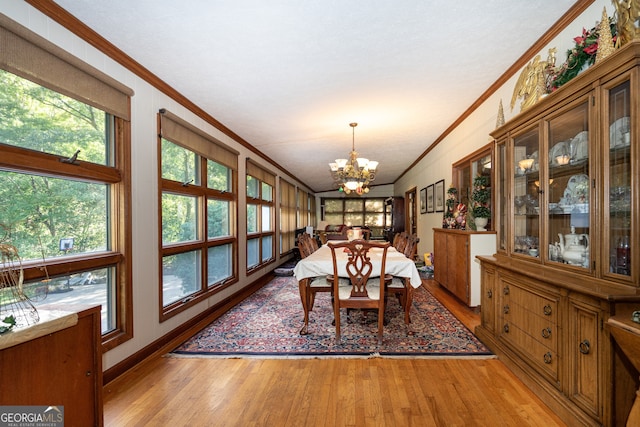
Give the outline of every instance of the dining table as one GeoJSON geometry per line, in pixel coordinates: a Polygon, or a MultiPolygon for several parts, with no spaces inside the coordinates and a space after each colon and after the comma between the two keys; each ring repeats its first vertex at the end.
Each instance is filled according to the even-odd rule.
{"type": "MultiPolygon", "coordinates": [[[[310,295],[311,291],[310,286],[313,278],[333,275],[333,260],[330,246],[332,241],[322,245],[313,253],[297,262],[293,274],[299,284],[300,296],[304,313],[304,324],[300,332],[301,336],[307,334],[308,330],[309,311],[312,309],[310,295]]],[[[421,277],[413,260],[407,257],[390,245],[387,251],[387,255],[384,274],[391,276],[408,279],[409,286],[408,293],[411,294],[413,289],[418,288],[422,283],[421,277]]],[[[382,249],[378,248],[373,248],[368,252],[372,265],[371,277],[380,277],[382,249]]],[[[341,251],[336,251],[336,261],[339,277],[348,277],[346,266],[348,258],[348,253],[341,251]]],[[[327,280],[326,291],[330,292],[333,284],[327,280]]]]}

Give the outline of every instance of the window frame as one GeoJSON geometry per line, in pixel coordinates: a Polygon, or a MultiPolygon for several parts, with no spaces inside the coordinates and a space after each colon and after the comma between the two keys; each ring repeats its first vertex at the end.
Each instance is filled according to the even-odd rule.
{"type": "MultiPolygon", "coordinates": [[[[323,208],[322,215],[322,219],[326,221],[326,214],[337,215],[341,215],[341,223],[352,226],[365,226],[371,228],[371,236],[380,236],[380,238],[384,238],[384,228],[385,202],[386,198],[382,197],[360,197],[356,198],[352,197],[345,197],[339,198],[327,197],[321,199],[321,205],[323,208]],[[382,226],[375,226],[367,225],[365,221],[367,214],[373,214],[380,215],[382,219],[382,226]],[[362,213],[363,220],[363,224],[348,224],[345,218],[345,214],[355,214],[362,213]],[[340,210],[326,212],[326,201],[336,202],[340,203],[343,208],[340,210]],[[366,209],[367,201],[380,201],[381,205],[381,211],[371,211],[366,209]],[[362,209],[357,211],[348,211],[346,207],[347,202],[350,203],[357,202],[361,202],[362,205],[362,209]]],[[[330,224],[334,226],[338,224],[330,224]]]]}
{"type": "MultiPolygon", "coordinates": [[[[113,131],[109,143],[113,158],[112,165],[103,165],[79,160],[72,164],[61,161],[62,156],[0,143],[0,169],[8,171],[104,184],[108,186],[108,203],[107,214],[109,250],[54,258],[45,260],[29,260],[22,263],[25,283],[106,268],[114,268],[115,290],[116,294],[112,301],[116,305],[107,309],[115,313],[113,329],[100,335],[104,351],[114,348],[133,337],[132,266],[128,260],[132,251],[131,234],[131,123],[123,118],[109,114],[110,128],[107,132],[113,131]]],[[[56,92],[56,90],[45,83],[33,82],[56,92]]],[[[73,94],[64,94],[81,102],[86,102],[73,94]]]]}
{"type": "Polygon", "coordinates": [[[250,197],[247,190],[246,196],[245,211],[248,212],[249,205],[257,205],[257,211],[256,219],[257,223],[257,231],[253,232],[248,232],[248,214],[247,216],[246,247],[246,259],[245,266],[247,276],[276,261],[276,239],[277,219],[275,215],[275,204],[276,197],[275,174],[271,173],[255,163],[247,159],[247,165],[245,181],[245,189],[250,177],[257,181],[258,192],[257,197],[250,197]],[[249,242],[259,238],[258,251],[258,263],[249,267],[249,242]],[[271,237],[271,255],[268,259],[263,257],[263,239],[271,237]],[[270,222],[269,229],[265,230],[262,221],[264,207],[268,207],[270,212],[270,222]],[[268,185],[271,189],[271,197],[267,201],[263,192],[264,185],[268,185]]]}
{"type": "MultiPolygon", "coordinates": [[[[452,164],[452,186],[458,190],[458,202],[470,207],[471,205],[469,198],[473,189],[473,181],[475,177],[474,172],[486,165],[481,164],[488,160],[489,171],[486,175],[490,176],[490,186],[494,181],[494,174],[491,165],[495,163],[495,152],[493,143],[490,143],[477,150],[452,164]]],[[[489,206],[494,206],[493,199],[489,206]]],[[[491,217],[490,223],[493,222],[491,217]]]]}
{"type": "Polygon", "coordinates": [[[296,187],[280,176],[279,183],[280,213],[280,219],[279,223],[280,227],[280,255],[291,253],[296,246],[295,238],[296,220],[296,187]]]}
{"type": "Polygon", "coordinates": [[[237,195],[238,191],[238,175],[237,166],[226,164],[230,160],[221,161],[214,153],[224,152],[229,156],[236,155],[236,163],[238,153],[230,149],[162,108],[158,114],[158,137],[157,141],[158,159],[158,210],[159,222],[158,226],[159,250],[159,321],[163,322],[230,286],[238,281],[237,195]],[[164,289],[163,264],[165,257],[187,253],[199,251],[200,281],[198,290],[176,301],[164,305],[164,289]],[[196,239],[187,241],[164,244],[163,233],[162,197],[164,193],[191,197],[196,200],[196,239]],[[162,148],[163,140],[167,141],[196,154],[196,178],[194,182],[184,183],[162,177],[162,148]],[[218,247],[231,244],[231,275],[223,280],[210,285],[208,281],[208,252],[210,248],[218,247]],[[207,209],[209,200],[221,200],[229,203],[229,235],[209,238],[207,209]],[[230,173],[230,192],[208,187],[208,161],[213,161],[226,167],[230,173]],[[219,147],[206,153],[201,143],[206,144],[208,140],[219,147]],[[163,124],[166,129],[173,128],[168,131],[163,131],[163,124]]]}

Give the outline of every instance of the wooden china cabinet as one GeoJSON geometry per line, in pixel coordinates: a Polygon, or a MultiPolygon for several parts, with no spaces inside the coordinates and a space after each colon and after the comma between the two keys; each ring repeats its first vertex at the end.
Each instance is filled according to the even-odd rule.
{"type": "Polygon", "coordinates": [[[498,247],[495,255],[479,257],[481,265],[481,324],[475,332],[537,395],[570,425],[624,425],[639,386],[638,373],[613,340],[606,323],[616,313],[640,310],[640,137],[640,41],[625,46],[491,133],[496,141],[495,216],[498,247]]]}

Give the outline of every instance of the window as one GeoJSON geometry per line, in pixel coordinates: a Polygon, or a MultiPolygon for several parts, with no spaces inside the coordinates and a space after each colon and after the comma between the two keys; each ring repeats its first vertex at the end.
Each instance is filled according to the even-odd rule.
{"type": "Polygon", "coordinates": [[[300,189],[296,190],[295,186],[280,178],[280,233],[281,255],[287,252],[295,247],[295,231],[305,227],[316,225],[315,202],[315,196],[300,189]]]}
{"type": "Polygon", "coordinates": [[[327,198],[321,200],[324,207],[324,220],[330,224],[345,224],[349,226],[364,226],[371,228],[371,235],[372,239],[380,239],[384,238],[383,230],[384,224],[384,198],[347,198],[331,199],[327,198]]]}
{"type": "Polygon", "coordinates": [[[297,204],[297,228],[301,228],[309,225],[309,198],[308,194],[301,189],[298,189],[297,204]]]}
{"type": "Polygon", "coordinates": [[[160,110],[161,135],[159,145],[161,169],[160,186],[161,219],[160,234],[162,243],[161,256],[161,320],[166,319],[227,286],[237,280],[236,194],[237,154],[166,110],[160,110]]]}
{"type": "Polygon", "coordinates": [[[470,197],[473,190],[473,179],[480,175],[488,176],[491,183],[491,177],[493,152],[492,145],[490,144],[453,164],[453,185],[458,191],[458,202],[470,207],[470,197]]]}
{"type": "Polygon", "coordinates": [[[283,254],[292,250],[295,246],[296,212],[296,191],[294,185],[293,185],[281,178],[280,179],[280,253],[283,254]]]}
{"type": "Polygon", "coordinates": [[[251,161],[247,161],[246,193],[247,197],[246,207],[247,211],[247,271],[250,272],[275,260],[274,251],[275,237],[273,220],[274,204],[274,194],[275,176],[251,161]]]}
{"type": "Polygon", "coordinates": [[[311,193],[307,193],[300,189],[298,189],[298,227],[300,228],[306,226],[312,226],[316,225],[316,214],[315,210],[316,206],[315,200],[315,196],[311,193]]]}
{"type": "Polygon", "coordinates": [[[317,226],[316,207],[316,200],[315,195],[314,195],[310,193],[308,195],[308,225],[310,225],[317,226]]]}
{"type": "MultiPolygon", "coordinates": [[[[0,241],[16,247],[21,258],[26,292],[35,302],[36,307],[46,304],[101,305],[103,345],[108,349],[131,338],[131,267],[127,260],[130,243],[130,178],[128,172],[130,157],[129,105],[132,91],[0,15],[0,36],[12,42],[3,45],[3,54],[0,58],[0,192],[0,241]]],[[[7,300],[0,294],[0,304],[7,300]]]]}

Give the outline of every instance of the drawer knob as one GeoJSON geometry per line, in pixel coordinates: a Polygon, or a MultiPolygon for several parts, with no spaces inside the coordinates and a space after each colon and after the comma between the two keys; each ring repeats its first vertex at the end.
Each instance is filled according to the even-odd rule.
{"type": "Polygon", "coordinates": [[[505,295],[509,295],[510,289],[509,291],[509,286],[505,286],[503,289],[503,294],[505,295]]]}
{"type": "Polygon", "coordinates": [[[510,307],[508,304],[503,307],[503,313],[505,314],[509,314],[510,308],[510,307]]]}
{"type": "Polygon", "coordinates": [[[487,292],[487,296],[488,298],[492,298],[492,290],[488,290],[487,292]]]}
{"type": "Polygon", "coordinates": [[[549,352],[547,352],[543,357],[545,365],[546,364],[551,364],[552,362],[552,354],[549,352]]]}
{"type": "Polygon", "coordinates": [[[585,355],[590,353],[590,344],[589,340],[584,339],[579,345],[579,347],[580,353],[585,354],[585,355]]]}
{"type": "Polygon", "coordinates": [[[551,336],[552,331],[551,328],[547,327],[547,328],[542,329],[542,337],[546,339],[550,338],[551,336]]]}
{"type": "Polygon", "coordinates": [[[543,311],[546,316],[550,316],[552,313],[552,309],[550,305],[545,305],[543,309],[543,311]]]}
{"type": "Polygon", "coordinates": [[[506,323],[503,327],[503,329],[505,333],[509,333],[509,325],[507,324],[506,323]]]}

